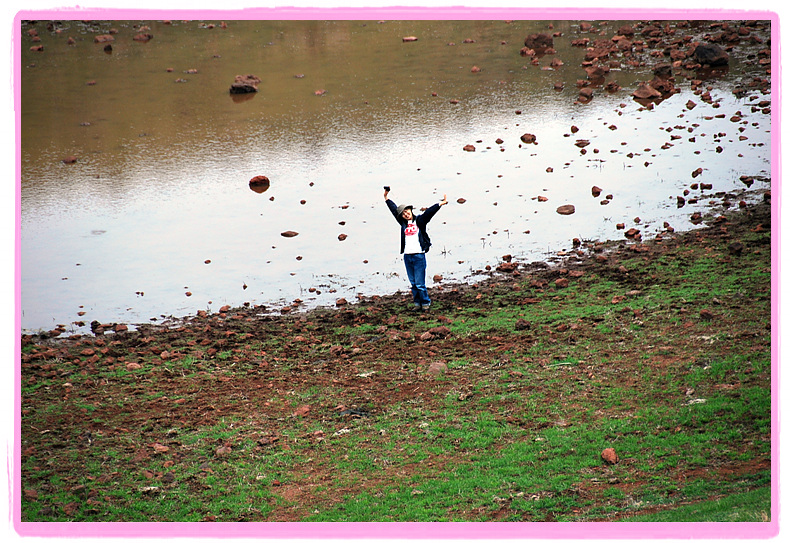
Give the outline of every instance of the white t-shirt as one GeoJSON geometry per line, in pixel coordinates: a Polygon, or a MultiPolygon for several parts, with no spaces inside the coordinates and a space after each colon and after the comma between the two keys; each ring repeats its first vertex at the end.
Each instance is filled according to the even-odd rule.
{"type": "Polygon", "coordinates": [[[423,251],[419,242],[418,233],[418,227],[413,219],[407,225],[405,229],[405,245],[404,254],[413,254],[422,253],[423,251]]]}

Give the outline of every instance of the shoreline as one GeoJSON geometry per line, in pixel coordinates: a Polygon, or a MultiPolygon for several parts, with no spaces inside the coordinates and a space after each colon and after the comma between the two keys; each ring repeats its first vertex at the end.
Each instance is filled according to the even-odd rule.
{"type": "MultiPolygon", "coordinates": [[[[436,302],[467,292],[517,280],[523,276],[540,275],[552,280],[568,276],[571,271],[585,268],[592,264],[604,264],[620,251],[647,252],[657,244],[674,244],[688,237],[696,238],[725,224],[749,222],[744,216],[767,205],[769,217],[773,211],[770,185],[767,189],[747,190],[740,194],[752,196],[755,201],[747,204],[743,198],[733,209],[728,205],[719,210],[709,206],[704,213],[696,210],[698,229],[675,231],[670,228],[664,232],[643,240],[638,232],[631,236],[623,226],[624,238],[618,239],[585,241],[577,239],[572,240],[573,249],[559,252],[542,260],[528,262],[515,260],[509,255],[502,255],[499,261],[475,272],[469,279],[476,277],[480,280],[441,281],[428,289],[436,302]]],[[[400,290],[386,294],[360,295],[353,301],[340,297],[332,304],[306,306],[299,300],[280,308],[257,304],[245,303],[239,306],[224,305],[215,312],[199,310],[194,314],[168,317],[153,323],[100,323],[94,320],[90,325],[92,335],[77,332],[70,335],[66,325],[60,324],[50,330],[29,331],[17,330],[23,343],[28,343],[60,338],[75,341],[87,338],[176,328],[189,325],[196,325],[211,319],[243,316],[269,320],[279,318],[284,320],[305,319],[311,315],[342,310],[359,306],[377,306],[408,307],[410,299],[409,291],[400,290]]],[[[719,197],[728,193],[716,193],[719,197]]],[[[428,313],[437,313],[434,308],[428,313]]],[[[629,228],[632,232],[640,228],[629,228]]]]}

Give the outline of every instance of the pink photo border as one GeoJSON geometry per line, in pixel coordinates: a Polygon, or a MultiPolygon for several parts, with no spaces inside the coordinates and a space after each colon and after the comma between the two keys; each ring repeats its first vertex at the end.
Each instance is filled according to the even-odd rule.
{"type": "Polygon", "coordinates": [[[234,10],[71,8],[17,12],[13,29],[13,100],[16,118],[15,281],[15,357],[14,440],[12,461],[7,462],[10,511],[15,532],[23,537],[106,538],[213,538],[383,540],[402,539],[477,540],[520,539],[768,539],[779,534],[779,384],[780,190],[772,191],[772,391],[772,488],[771,521],[763,523],[480,523],[109,523],[30,523],[21,521],[20,412],[21,408],[20,387],[21,364],[20,237],[21,202],[20,193],[21,166],[19,161],[21,92],[19,54],[21,43],[21,21],[31,19],[128,20],[168,19],[253,20],[513,20],[517,19],[586,20],[698,19],[707,20],[755,19],[772,21],[771,35],[773,89],[771,169],[772,185],[780,187],[780,83],[779,18],[776,12],[749,10],[618,8],[547,8],[455,7],[410,7],[304,8],[299,7],[243,8],[234,10]]]}

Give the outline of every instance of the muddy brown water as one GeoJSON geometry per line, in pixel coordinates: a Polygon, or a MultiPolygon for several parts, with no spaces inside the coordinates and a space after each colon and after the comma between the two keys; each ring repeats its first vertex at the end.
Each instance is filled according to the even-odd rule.
{"type": "MultiPolygon", "coordinates": [[[[275,312],[300,300],[301,307],[334,306],[336,299],[404,291],[408,286],[398,250],[397,226],[383,203],[382,185],[391,185],[393,201],[427,207],[446,194],[450,203],[432,220],[428,275],[446,282],[474,280],[508,253],[521,263],[550,259],[571,248],[573,240],[625,239],[617,225],[636,226],[646,238],[665,231],[665,221],[677,230],[693,228],[691,213],[715,213],[723,202],[752,198],[771,187],[771,123],[770,90],[753,84],[754,78],[771,78],[757,53],[769,48],[770,24],[750,30],[759,40],[745,39],[731,48],[728,69],[703,73],[675,69],[676,94],[646,107],[631,96],[639,82],[651,80],[653,67],[667,59],[644,52],[637,67],[618,59],[604,79],[621,87],[613,93],[595,84],[592,102],[578,103],[579,82],[588,79],[582,65],[585,50],[573,40],[609,38],[624,24],[639,28],[637,21],[595,21],[588,32],[576,21],[226,21],[24,21],[20,36],[21,108],[21,320],[23,330],[51,329],[60,323],[73,332],[89,330],[90,321],[138,323],[249,302],[275,312]],[[553,32],[555,52],[532,59],[519,54],[527,34],[553,32]],[[261,78],[258,93],[240,96],[228,92],[236,76],[247,74],[261,78]],[[266,190],[248,185],[256,175],[270,179],[266,190]],[[111,51],[93,38],[112,32],[111,51]],[[557,214],[558,206],[573,204],[573,215],[557,214]],[[710,92],[710,101],[702,100],[694,81],[710,92]],[[679,208],[676,197],[684,193],[693,202],[679,208]],[[692,183],[710,183],[711,189],[691,189],[692,183]],[[536,143],[523,143],[522,134],[534,134],[536,143]],[[142,32],[153,36],[146,42],[133,39],[142,32]]],[[[721,29],[708,21],[696,26],[665,22],[673,37],[687,36],[700,40],[721,29]]]]}

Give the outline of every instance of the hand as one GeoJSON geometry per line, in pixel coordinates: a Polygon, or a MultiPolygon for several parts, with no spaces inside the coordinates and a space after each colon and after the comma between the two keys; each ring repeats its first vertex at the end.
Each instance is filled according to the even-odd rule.
{"type": "Polygon", "coordinates": [[[448,203],[446,194],[445,194],[440,202],[440,205],[446,205],[448,203]]]}

